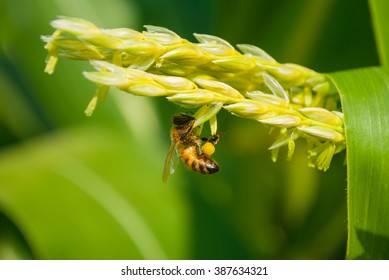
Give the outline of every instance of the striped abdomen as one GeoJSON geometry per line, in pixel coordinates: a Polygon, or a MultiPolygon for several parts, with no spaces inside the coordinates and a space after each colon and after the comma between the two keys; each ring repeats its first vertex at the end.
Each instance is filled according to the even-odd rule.
{"type": "Polygon", "coordinates": [[[208,156],[204,154],[199,155],[198,152],[199,153],[197,145],[185,145],[180,149],[180,153],[182,161],[191,169],[195,171],[199,172],[203,174],[212,174],[218,172],[220,168],[219,167],[217,163],[208,156]]]}

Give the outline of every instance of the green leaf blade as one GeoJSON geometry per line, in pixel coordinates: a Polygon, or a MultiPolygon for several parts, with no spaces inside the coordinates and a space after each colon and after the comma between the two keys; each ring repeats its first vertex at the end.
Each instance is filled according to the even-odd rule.
{"type": "Polygon", "coordinates": [[[387,28],[389,25],[389,17],[387,16],[389,9],[389,1],[385,0],[370,0],[369,2],[375,36],[376,37],[377,49],[379,54],[381,65],[388,66],[389,64],[389,29],[387,28]]]}
{"type": "MultiPolygon", "coordinates": [[[[188,257],[187,239],[189,235],[189,211],[184,197],[179,188],[167,188],[161,181],[161,170],[156,168],[152,158],[146,156],[147,152],[140,150],[141,144],[125,133],[103,126],[81,126],[51,133],[36,139],[24,142],[0,153],[0,213],[9,218],[21,232],[31,250],[31,256],[36,259],[183,259],[188,257]]],[[[0,223],[0,232],[4,229],[0,223]]]]}
{"type": "Polygon", "coordinates": [[[335,73],[330,75],[337,87],[340,93],[344,110],[347,147],[348,183],[348,243],[346,259],[389,259],[389,206],[388,202],[389,194],[389,150],[388,142],[389,136],[389,69],[377,68],[366,68],[357,70],[335,73]]]}

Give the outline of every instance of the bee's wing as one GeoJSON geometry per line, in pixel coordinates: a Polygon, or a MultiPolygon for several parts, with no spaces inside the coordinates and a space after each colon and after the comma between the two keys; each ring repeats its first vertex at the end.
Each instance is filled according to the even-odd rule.
{"type": "Polygon", "coordinates": [[[164,183],[165,182],[167,181],[169,176],[175,172],[175,169],[179,160],[179,155],[177,149],[177,144],[174,142],[172,142],[169,149],[165,162],[162,179],[164,183]]]}

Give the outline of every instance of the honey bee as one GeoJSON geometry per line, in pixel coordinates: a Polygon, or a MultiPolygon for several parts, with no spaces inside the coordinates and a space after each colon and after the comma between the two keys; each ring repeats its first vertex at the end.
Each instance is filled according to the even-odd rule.
{"type": "Polygon", "coordinates": [[[200,138],[193,133],[193,127],[195,120],[195,118],[189,115],[184,114],[180,114],[173,117],[173,126],[171,130],[171,144],[165,161],[165,165],[163,173],[163,181],[166,182],[170,174],[174,173],[176,164],[178,163],[178,158],[181,157],[181,159],[190,169],[203,174],[212,174],[218,172],[220,169],[218,165],[211,157],[215,150],[214,146],[219,140],[220,134],[213,135],[209,138],[200,138]],[[206,142],[202,147],[201,145],[202,141],[206,142]]]}

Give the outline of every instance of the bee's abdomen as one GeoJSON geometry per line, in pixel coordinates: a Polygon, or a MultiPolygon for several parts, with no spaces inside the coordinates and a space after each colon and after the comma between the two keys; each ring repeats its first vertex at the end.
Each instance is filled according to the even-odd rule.
{"type": "Polygon", "coordinates": [[[197,170],[203,174],[212,174],[218,172],[220,168],[219,167],[217,163],[211,159],[207,158],[203,159],[205,160],[198,160],[199,170],[197,170]]]}
{"type": "Polygon", "coordinates": [[[212,174],[218,172],[220,169],[217,163],[216,162],[205,155],[201,155],[199,156],[196,151],[196,148],[192,146],[189,147],[181,148],[180,152],[182,161],[191,169],[195,171],[199,172],[203,174],[212,174]]]}

